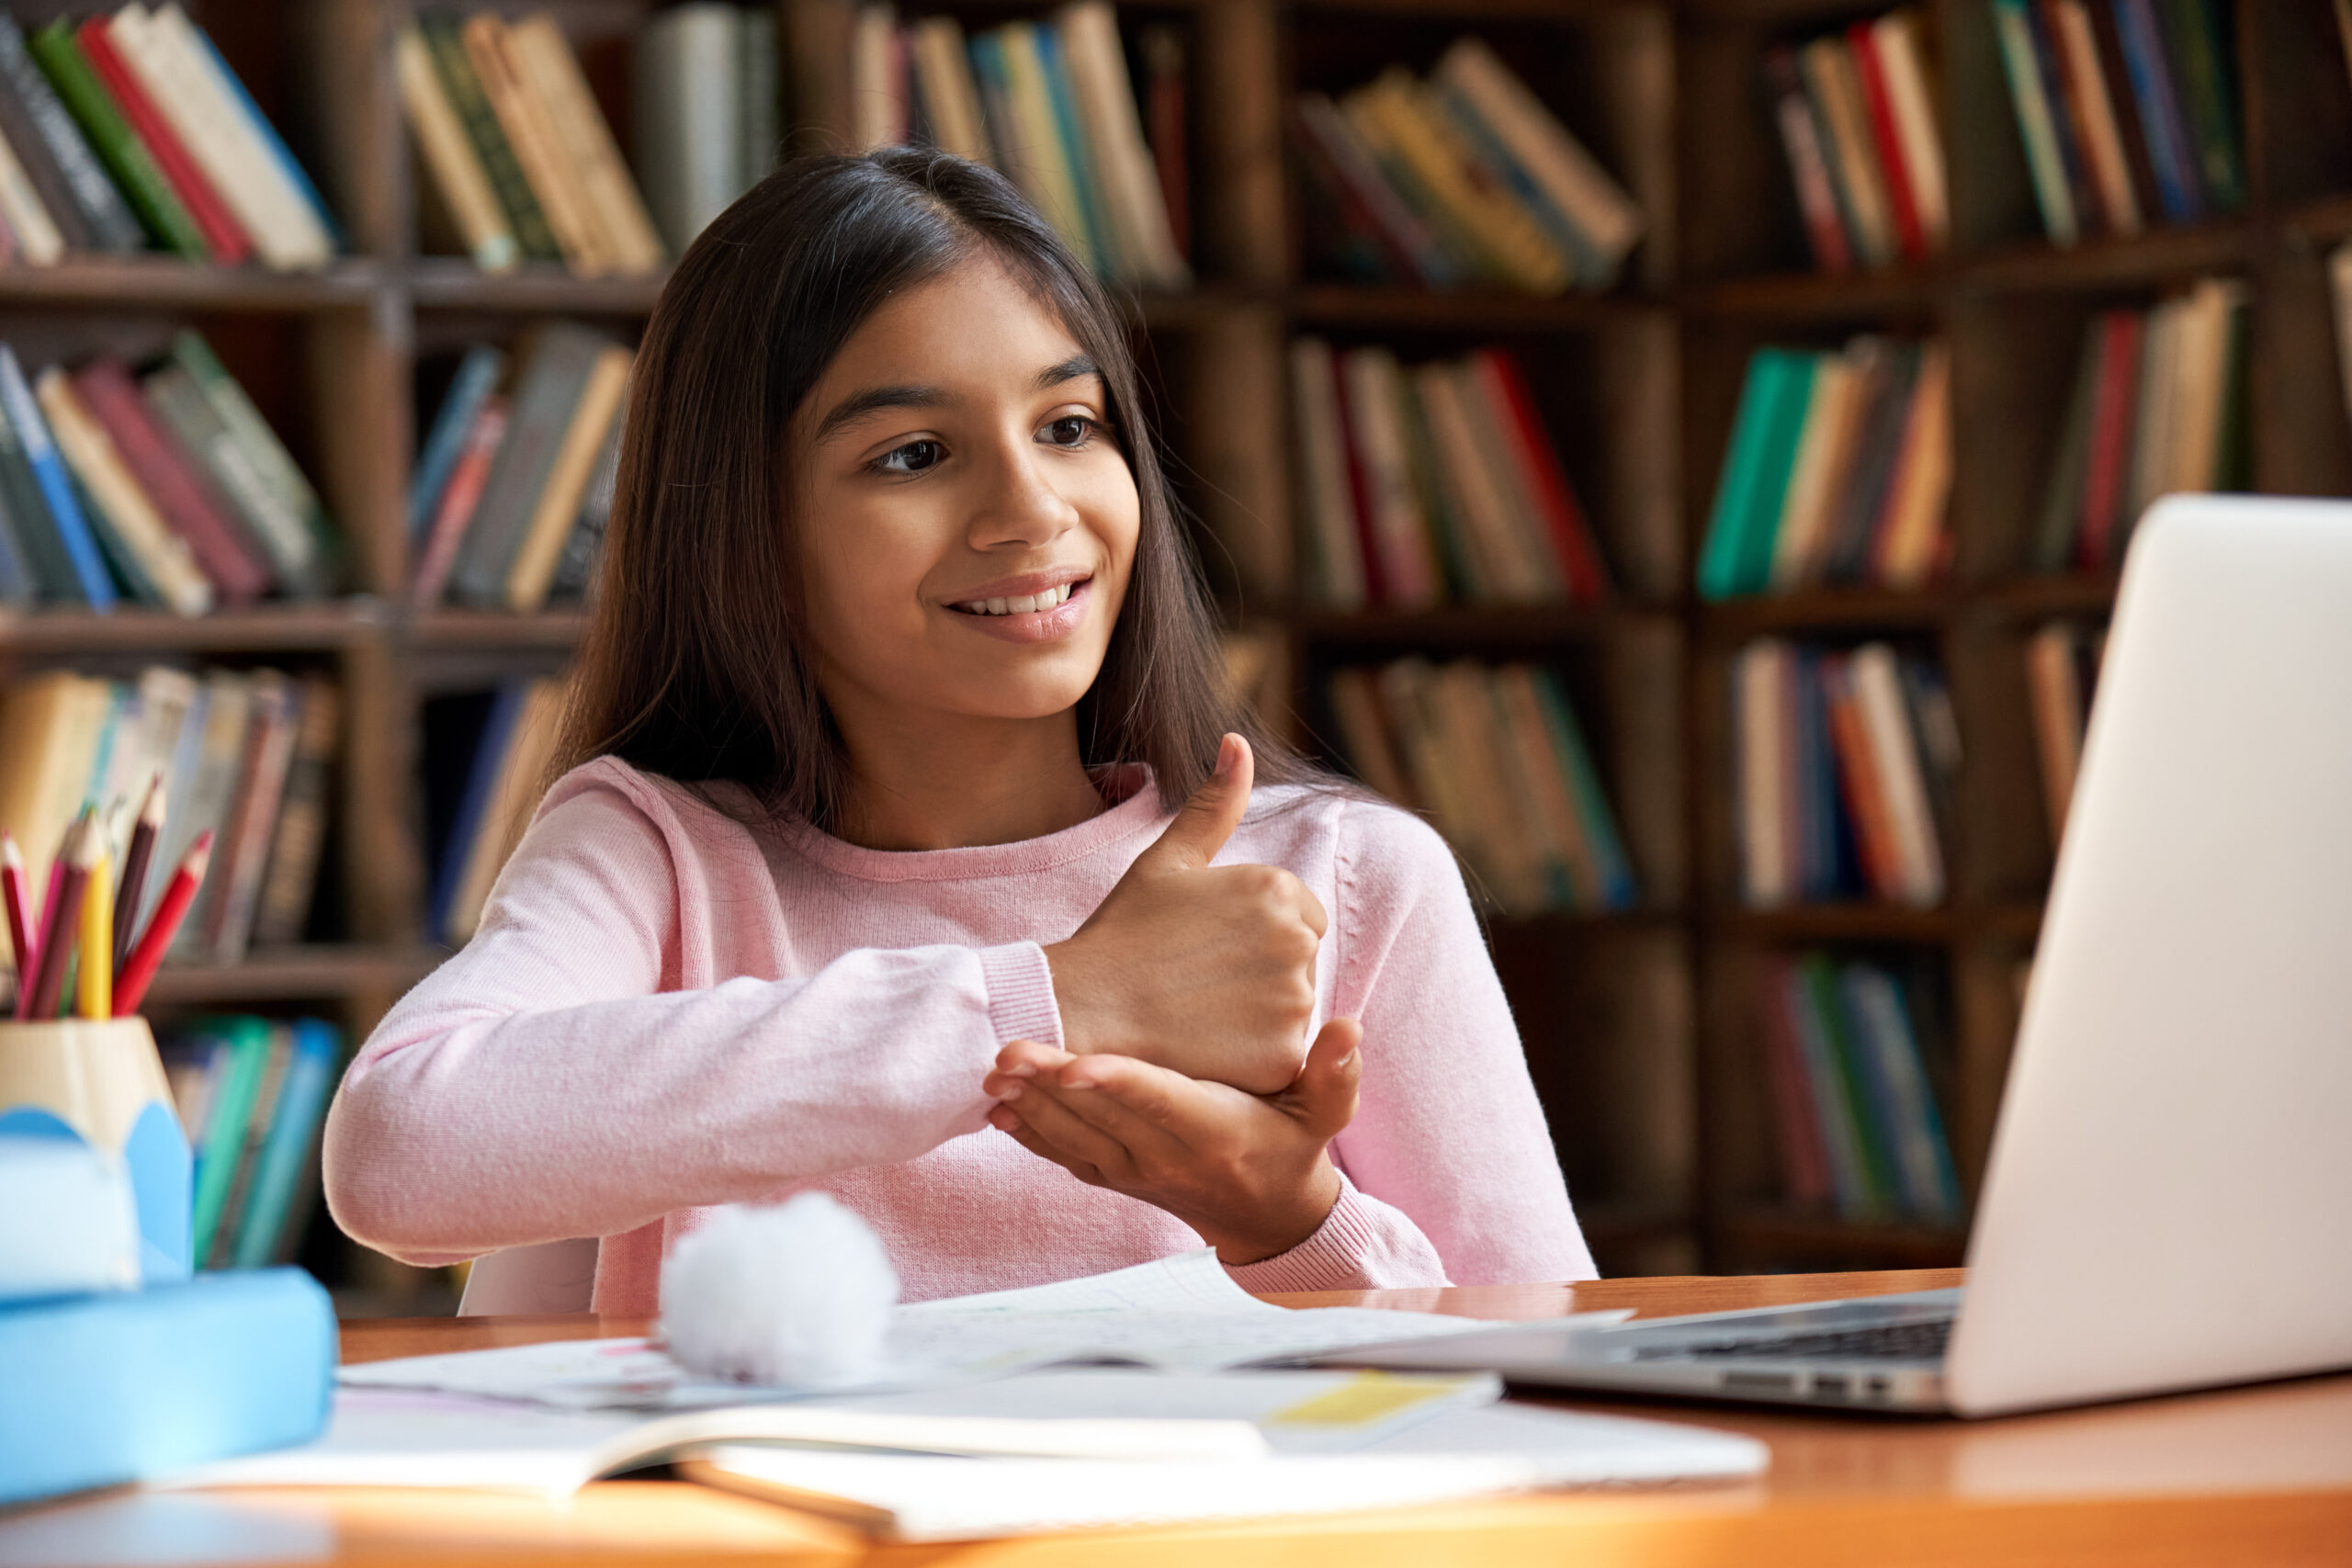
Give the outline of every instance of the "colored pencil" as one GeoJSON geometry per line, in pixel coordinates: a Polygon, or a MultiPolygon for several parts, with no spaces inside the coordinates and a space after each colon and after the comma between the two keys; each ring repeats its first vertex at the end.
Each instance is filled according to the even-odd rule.
{"type": "Polygon", "coordinates": [[[26,885],[27,872],[21,853],[11,833],[0,829],[0,902],[4,902],[13,964],[21,985],[31,955],[33,934],[26,885]]]}
{"type": "Polygon", "coordinates": [[[113,999],[113,1017],[134,1014],[198,892],[208,866],[215,835],[208,829],[198,838],[167,885],[155,913],[117,979],[113,999]]]}
{"type": "Polygon", "coordinates": [[[80,964],[76,981],[77,1016],[90,1021],[111,1018],[113,962],[111,951],[113,888],[108,846],[112,838],[102,834],[85,896],[81,915],[80,964]]]}
{"type": "Polygon", "coordinates": [[[124,856],[119,882],[115,898],[111,956],[118,975],[129,958],[150,862],[163,825],[165,802],[162,773],[159,769],[152,778],[124,856]]]}
{"type": "Polygon", "coordinates": [[[80,915],[92,871],[103,842],[95,817],[86,809],[67,835],[62,855],[66,866],[54,912],[44,919],[44,932],[30,1013],[19,1015],[41,1021],[56,1018],[62,999],[68,959],[74,948],[80,915]]]}
{"type": "Polygon", "coordinates": [[[19,977],[15,1015],[19,1020],[29,1020],[36,1016],[32,1010],[40,976],[46,964],[49,943],[45,939],[54,928],[54,919],[62,890],[67,855],[79,818],[70,825],[51,862],[50,877],[40,916],[28,928],[28,959],[19,977]]]}

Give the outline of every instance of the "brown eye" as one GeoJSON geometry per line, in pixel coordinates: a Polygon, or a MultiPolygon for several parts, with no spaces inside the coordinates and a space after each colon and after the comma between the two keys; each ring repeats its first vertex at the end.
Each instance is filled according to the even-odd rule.
{"type": "Polygon", "coordinates": [[[944,454],[942,443],[931,440],[922,440],[909,443],[886,454],[874,465],[883,471],[899,473],[918,473],[935,466],[944,454]]]}
{"type": "Polygon", "coordinates": [[[1048,442],[1058,446],[1072,447],[1083,445],[1094,433],[1095,422],[1086,416],[1073,415],[1063,417],[1049,423],[1045,431],[1048,442]]]}

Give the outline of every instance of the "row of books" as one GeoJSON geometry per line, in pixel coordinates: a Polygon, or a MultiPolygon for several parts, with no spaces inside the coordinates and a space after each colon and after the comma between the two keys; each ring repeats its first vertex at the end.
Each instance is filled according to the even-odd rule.
{"type": "Polygon", "coordinates": [[[54,265],[66,252],[132,253],[150,246],[195,261],[234,266],[256,258],[276,271],[317,269],[332,259],[335,230],[316,189],[208,36],[173,2],[152,8],[135,2],[112,14],[54,20],[28,38],[14,17],[0,12],[0,251],[30,265],[54,265]]]}
{"type": "Polygon", "coordinates": [[[432,871],[428,912],[428,930],[451,946],[461,946],[474,932],[492,884],[520,840],[539,801],[558,741],[568,688],[560,678],[506,681],[492,691],[453,694],[429,700],[424,713],[427,845],[432,871]]]}
{"type": "Polygon", "coordinates": [[[1962,744],[1943,676],[1930,662],[1876,641],[1846,651],[1763,637],[1740,649],[1732,672],[1736,808],[1743,900],[1758,908],[1861,897],[1916,908],[1933,907],[1946,895],[1944,843],[1962,744]]]}
{"type": "Polygon", "coordinates": [[[1920,993],[1881,964],[1857,960],[1840,962],[1818,952],[1766,961],[1758,995],[1767,1079],[1774,1112],[1786,1196],[1795,1204],[1830,1208],[1844,1219],[1867,1222],[1899,1218],[1946,1225],[1959,1220],[1962,1200],[1922,1039],[1935,1021],[1920,993]]]}
{"type": "MultiPolygon", "coordinates": [[[[308,926],[325,835],[329,787],[340,736],[340,689],[322,676],[296,677],[273,669],[189,671],[158,664],[126,681],[55,671],[17,680],[0,695],[0,822],[22,847],[30,887],[43,887],[67,827],[86,804],[101,814],[118,865],[152,781],[161,778],[165,807],[152,863],[174,867],[203,832],[214,834],[210,868],[169,953],[173,962],[235,963],[253,946],[299,942],[308,926]]],[[[164,876],[151,877],[141,923],[164,893],[164,876]]]]}
{"type": "Polygon", "coordinates": [[[1334,608],[1425,608],[1451,599],[1477,603],[1596,603],[1610,595],[1610,580],[1589,524],[1536,409],[1526,378],[1511,354],[1493,348],[1408,368],[1385,346],[1335,350],[1324,339],[1302,336],[1290,346],[1293,403],[1301,455],[1297,469],[1315,597],[1334,608]]]}
{"type": "Polygon", "coordinates": [[[2027,683],[2038,765],[2052,845],[2061,840],[2081,761],[2090,708],[2105,649],[2105,630],[2060,620],[2036,629],[2025,647],[2027,683]]]}
{"type": "Polygon", "coordinates": [[[1708,599],[1788,591],[1821,583],[1865,583],[1903,590],[1921,588],[1942,569],[1950,546],[1944,517],[1954,473],[1950,355],[1942,341],[1910,342],[1864,334],[1836,353],[1766,347],[1750,357],[1697,567],[1697,591],[1708,599]]]}
{"type": "Polygon", "coordinates": [[[1355,278],[1441,288],[1495,284],[1541,296],[1611,288],[1645,226],[1639,205],[1486,43],[1465,37],[1448,49],[1426,82],[1398,65],[1335,100],[1319,91],[1302,94],[1294,106],[1313,231],[1329,265],[1355,278]]]}
{"type": "Polygon", "coordinates": [[[2136,234],[2152,222],[2186,223],[2242,209],[2247,194],[2236,95],[2232,8],[2222,0],[1991,0],[1995,28],[2036,202],[2048,238],[2067,246],[2087,233],[2136,234]]]}
{"type": "Polygon", "coordinates": [[[849,65],[855,142],[865,149],[920,141],[997,168],[1007,175],[1099,276],[1136,287],[1177,289],[1192,278],[1171,214],[1182,210],[1181,54],[1151,69],[1155,93],[1168,90],[1161,73],[1173,67],[1177,97],[1172,116],[1156,98],[1152,118],[1159,146],[1148,144],[1113,6],[1104,0],[1080,0],[1042,23],[1012,22],[967,39],[954,17],[934,15],[902,28],[888,3],[861,6],[852,33],[849,65]]]}
{"type": "Polygon", "coordinates": [[[400,31],[395,43],[396,75],[402,106],[434,193],[469,255],[484,272],[503,273],[526,261],[560,262],[578,276],[634,276],[657,272],[667,261],[667,249],[555,15],[543,10],[510,22],[496,14],[425,11],[400,31]]]}
{"type": "Polygon", "coordinates": [[[1842,33],[1767,51],[1765,64],[1778,129],[1812,250],[1819,269],[1836,274],[1924,260],[1947,249],[1951,228],[1945,160],[1923,61],[1920,17],[1908,9],[1850,23],[1842,33]]]}
{"type": "Polygon", "coordinates": [[[2121,560],[2132,522],[2164,492],[2243,489],[2251,482],[2251,442],[2247,389],[2251,325],[2245,286],[2237,279],[2209,279],[2148,310],[2111,310],[2095,316],[2085,333],[2074,385],[2037,524],[2030,564],[2038,571],[2112,570],[2121,560]]]}
{"type": "Polygon", "coordinates": [[[184,328],[153,364],[141,370],[118,355],[103,355],[71,372],[51,365],[28,380],[12,347],[0,343],[0,604],[63,604],[107,611],[125,600],[189,616],[250,602],[272,591],[302,600],[330,592],[338,569],[339,542],[320,498],[257,409],[198,334],[184,328]]]}
{"type": "Polygon", "coordinates": [[[613,499],[632,350],[605,333],[560,321],[536,329],[514,355],[487,344],[471,348],[459,363],[428,430],[413,470],[409,499],[413,603],[428,610],[450,597],[465,604],[526,613],[584,594],[592,581],[613,499]]]}
{"type": "Polygon", "coordinates": [[[192,1256],[199,1269],[255,1268],[293,1261],[319,1199],[319,1134],[343,1065],[344,1041],[336,1027],[314,1017],[288,1021],[237,1015],[198,1021],[166,1034],[159,1043],[174,1102],[193,1155],[192,1256]]]}
{"type": "Polygon", "coordinates": [[[1561,908],[1592,911],[1630,908],[1638,898],[1634,878],[1589,749],[1562,687],[1550,671],[1523,663],[1494,667],[1465,660],[1441,666],[1411,657],[1374,669],[1342,669],[1331,676],[1328,695],[1344,750],[1359,779],[1390,800],[1427,814],[1498,903],[1513,914],[1561,908]]]}
{"type": "Polygon", "coordinates": [[[777,7],[773,5],[732,5],[696,0],[655,13],[638,36],[633,53],[632,141],[637,170],[655,224],[673,253],[683,252],[708,222],[775,166],[783,142],[779,116],[777,7]]]}

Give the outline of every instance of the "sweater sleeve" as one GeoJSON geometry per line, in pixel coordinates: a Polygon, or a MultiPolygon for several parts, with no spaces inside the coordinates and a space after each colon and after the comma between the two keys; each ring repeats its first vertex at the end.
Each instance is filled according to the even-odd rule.
{"type": "Polygon", "coordinates": [[[356,1058],[333,1104],[324,1135],[324,1188],[336,1223],[362,1243],[419,1265],[448,1262],[511,1246],[625,1233],[678,1209],[752,1199],[846,1168],[906,1161],[985,1124],[980,1079],[1001,1044],[1017,1037],[1060,1041],[1046,961],[1036,944],[854,951],[805,977],[729,979],[704,989],[680,989],[680,877],[668,840],[642,806],[610,787],[588,787],[546,808],[498,880],[475,938],[391,1010],[356,1058]]]}
{"type": "Polygon", "coordinates": [[[1291,1252],[1251,1267],[1263,1271],[1295,1259],[1317,1277],[1282,1285],[1246,1280],[1255,1290],[1567,1280],[1594,1278],[1597,1272],[1575,1216],[1512,1017],[1451,850],[1424,822],[1390,807],[1351,803],[1343,807],[1339,834],[1332,1017],[1359,1017],[1364,1028],[1360,1114],[1334,1144],[1337,1157],[1352,1185],[1321,1231],[1291,1252]]]}

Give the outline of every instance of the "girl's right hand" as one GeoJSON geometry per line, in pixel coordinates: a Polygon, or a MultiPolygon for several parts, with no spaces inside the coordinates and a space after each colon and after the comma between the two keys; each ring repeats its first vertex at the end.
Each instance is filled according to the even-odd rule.
{"type": "Polygon", "coordinates": [[[1210,864],[1247,810],[1254,766],[1247,742],[1230,733],[1222,739],[1216,771],[1191,795],[1159,840],[1143,852],[1085,923],[1067,941],[1046,947],[1069,1053],[1126,1055],[1194,1078],[1224,1083],[1254,1094],[1273,1094],[1294,1082],[1306,1056],[1306,1032],[1315,1002],[1315,958],[1328,919],[1317,898],[1295,876],[1278,867],[1210,864]]]}

